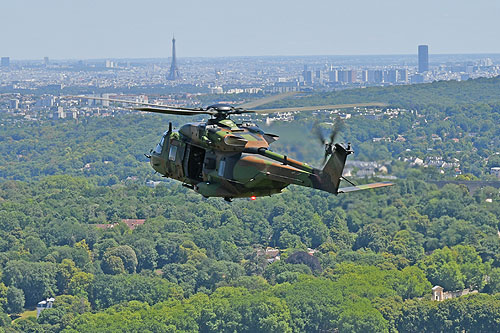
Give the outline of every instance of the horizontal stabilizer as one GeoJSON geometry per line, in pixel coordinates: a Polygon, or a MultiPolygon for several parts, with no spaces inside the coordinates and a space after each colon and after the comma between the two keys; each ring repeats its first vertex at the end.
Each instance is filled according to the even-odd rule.
{"type": "Polygon", "coordinates": [[[394,185],[394,183],[388,182],[377,182],[379,183],[374,183],[366,184],[355,186],[340,188],[338,189],[338,193],[344,193],[357,191],[370,189],[388,186],[394,185]]]}

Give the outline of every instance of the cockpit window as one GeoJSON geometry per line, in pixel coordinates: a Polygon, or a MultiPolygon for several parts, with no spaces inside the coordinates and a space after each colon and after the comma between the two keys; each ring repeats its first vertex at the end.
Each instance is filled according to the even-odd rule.
{"type": "Polygon", "coordinates": [[[173,145],[170,147],[169,156],[169,160],[174,161],[175,161],[176,157],[177,149],[178,147],[173,145]]]}
{"type": "Polygon", "coordinates": [[[154,150],[155,153],[160,154],[161,154],[165,139],[166,134],[168,133],[166,132],[165,132],[161,139],[160,143],[158,143],[154,150]]]}

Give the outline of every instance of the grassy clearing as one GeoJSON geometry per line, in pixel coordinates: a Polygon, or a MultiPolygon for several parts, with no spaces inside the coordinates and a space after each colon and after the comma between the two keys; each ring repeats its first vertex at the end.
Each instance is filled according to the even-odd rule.
{"type": "Polygon", "coordinates": [[[15,316],[11,316],[12,319],[13,317],[13,322],[14,322],[20,319],[26,319],[30,317],[35,317],[36,319],[36,313],[37,313],[36,309],[32,310],[27,310],[19,315],[15,316]]]}

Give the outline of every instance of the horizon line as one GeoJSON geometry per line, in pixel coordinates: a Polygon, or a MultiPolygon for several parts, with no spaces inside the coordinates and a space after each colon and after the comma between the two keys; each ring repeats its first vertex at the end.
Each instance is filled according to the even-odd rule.
{"type": "MultiPolygon", "coordinates": [[[[333,54],[289,55],[241,55],[219,56],[186,56],[182,57],[176,56],[177,59],[210,59],[233,58],[284,58],[295,58],[318,57],[361,57],[390,56],[418,56],[418,53],[396,53],[392,54],[333,54]]],[[[117,57],[107,57],[85,58],[53,58],[49,57],[49,60],[58,61],[80,61],[85,60],[89,61],[112,60],[146,60],[169,59],[172,57],[170,56],[166,57],[125,57],[121,58],[117,57]]],[[[496,55],[500,56],[500,52],[494,52],[492,53],[429,53],[429,57],[434,56],[455,56],[459,55],[463,56],[482,55],[496,55]]],[[[38,58],[13,58],[7,55],[3,55],[2,57],[9,57],[11,61],[15,62],[18,61],[43,61],[46,56],[38,58]]]]}

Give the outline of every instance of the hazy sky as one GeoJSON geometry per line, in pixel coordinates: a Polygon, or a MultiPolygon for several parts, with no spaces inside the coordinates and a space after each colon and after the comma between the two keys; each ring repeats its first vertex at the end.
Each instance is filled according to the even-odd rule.
{"type": "Polygon", "coordinates": [[[125,58],[161,58],[170,56],[172,33],[176,36],[178,57],[206,56],[313,55],[388,54],[416,54],[418,44],[429,44],[430,53],[500,53],[500,0],[494,0],[286,0],[253,0],[249,1],[227,0],[2,0],[0,7],[0,55],[18,59],[37,59],[47,56],[54,59],[125,58]]]}

